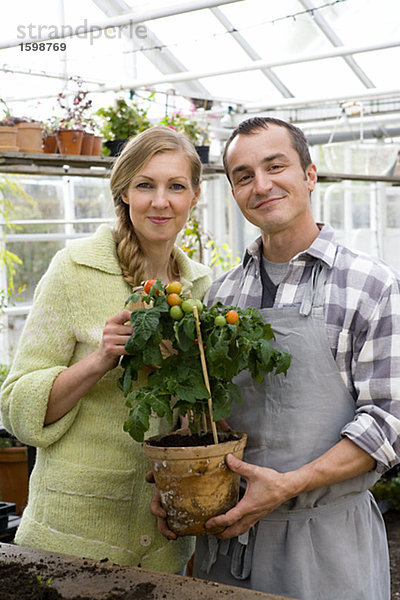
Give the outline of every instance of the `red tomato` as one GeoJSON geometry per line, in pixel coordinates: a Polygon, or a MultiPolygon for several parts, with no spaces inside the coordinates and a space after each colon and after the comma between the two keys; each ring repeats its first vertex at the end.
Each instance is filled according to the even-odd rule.
{"type": "Polygon", "coordinates": [[[152,286],[154,285],[155,281],[154,279],[150,279],[146,281],[144,285],[144,290],[146,294],[149,294],[152,286]]]}

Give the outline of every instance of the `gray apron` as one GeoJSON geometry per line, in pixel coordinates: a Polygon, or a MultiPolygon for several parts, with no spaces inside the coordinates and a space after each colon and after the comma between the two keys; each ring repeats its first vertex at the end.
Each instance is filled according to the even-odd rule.
{"type": "MultiPolygon", "coordinates": [[[[383,519],[369,489],[379,477],[373,470],[351,479],[301,494],[285,503],[261,520],[247,533],[231,540],[218,540],[213,536],[197,538],[194,568],[194,576],[223,583],[296,598],[302,600],[390,600],[388,547],[383,519]]],[[[248,443],[243,458],[247,462],[285,472],[296,469],[318,457],[341,440],[341,429],[355,417],[355,402],[341,378],[329,345],[323,313],[326,268],[316,262],[301,307],[270,308],[261,310],[264,320],[271,323],[276,336],[276,346],[292,354],[292,363],[287,375],[267,375],[262,385],[257,383],[245,371],[234,380],[241,388],[243,403],[236,406],[229,422],[230,427],[248,432],[248,443]]],[[[233,304],[240,305],[240,290],[233,304]]]]}

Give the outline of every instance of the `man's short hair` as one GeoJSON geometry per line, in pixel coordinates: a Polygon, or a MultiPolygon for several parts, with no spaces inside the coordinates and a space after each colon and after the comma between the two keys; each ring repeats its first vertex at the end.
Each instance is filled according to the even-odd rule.
{"type": "Polygon", "coordinates": [[[227,152],[232,141],[239,135],[250,135],[257,132],[261,129],[268,129],[270,125],[273,125],[286,128],[288,130],[293,148],[298,153],[303,171],[306,172],[306,169],[312,162],[307,141],[305,136],[302,130],[290,123],[273,117],[254,117],[242,121],[233,131],[226,143],[223,155],[223,163],[225,171],[229,179],[227,160],[227,152]]]}

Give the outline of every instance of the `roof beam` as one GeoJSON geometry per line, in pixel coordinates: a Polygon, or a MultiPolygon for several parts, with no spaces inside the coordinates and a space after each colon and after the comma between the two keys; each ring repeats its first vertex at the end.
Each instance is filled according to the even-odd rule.
{"type": "MultiPolygon", "coordinates": [[[[316,8],[312,0],[299,0],[299,1],[305,9],[311,11],[315,22],[334,47],[340,47],[344,44],[322,15],[318,11],[312,12],[316,8]]],[[[351,55],[342,57],[344,60],[365,87],[371,89],[376,87],[363,70],[351,55]]]]}
{"type": "MultiPolygon", "coordinates": [[[[148,50],[145,55],[152,64],[163,74],[178,72],[187,72],[187,68],[180,62],[168,48],[163,48],[162,53],[158,50],[148,50]]],[[[184,97],[197,98],[212,98],[210,93],[200,82],[194,81],[178,83],[176,86],[176,92],[184,97]]],[[[112,17],[120,15],[129,11],[130,7],[124,0],[92,0],[107,16],[112,17]]],[[[147,34],[146,39],[149,47],[163,47],[162,41],[147,27],[147,34]]],[[[140,48],[139,44],[134,35],[130,40],[135,51],[140,48]]]]}
{"type": "Polygon", "coordinates": [[[168,74],[163,76],[131,81],[118,86],[104,87],[101,91],[116,91],[126,89],[134,89],[159,84],[181,82],[209,77],[262,69],[310,62],[349,55],[393,48],[400,46],[400,39],[396,40],[372,45],[351,47],[344,46],[339,48],[318,54],[304,55],[299,55],[290,59],[286,58],[274,61],[258,60],[247,64],[227,67],[214,70],[202,71],[195,71],[180,73],[168,74]]]}
{"type": "MultiPolygon", "coordinates": [[[[261,57],[247,41],[240,32],[236,30],[236,29],[230,21],[219,8],[213,8],[209,9],[226,29],[229,33],[241,47],[252,60],[261,60],[261,57]]],[[[276,74],[270,68],[261,69],[261,71],[271,82],[285,98],[294,97],[293,95],[276,74]]]]}

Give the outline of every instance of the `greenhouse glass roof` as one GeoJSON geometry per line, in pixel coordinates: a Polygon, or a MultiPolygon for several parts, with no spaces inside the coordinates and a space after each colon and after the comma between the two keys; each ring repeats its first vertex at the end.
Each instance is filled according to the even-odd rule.
{"type": "Polygon", "coordinates": [[[346,103],[355,103],[365,117],[380,118],[387,126],[400,127],[400,0],[252,0],[169,2],[158,0],[15,0],[0,24],[0,96],[15,113],[27,113],[39,117],[56,108],[56,96],[61,91],[76,91],[76,77],[90,90],[94,108],[111,103],[117,94],[153,103],[152,110],[155,115],[177,109],[193,111],[193,104],[213,117],[234,123],[248,113],[276,112],[278,116],[305,123],[322,123],[339,117],[346,103]]]}

